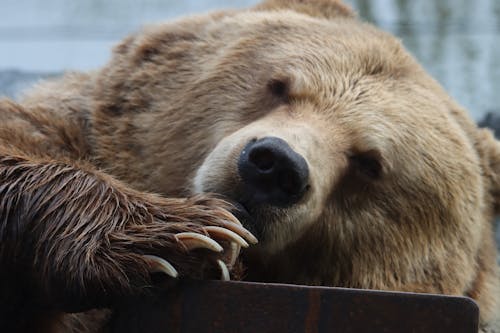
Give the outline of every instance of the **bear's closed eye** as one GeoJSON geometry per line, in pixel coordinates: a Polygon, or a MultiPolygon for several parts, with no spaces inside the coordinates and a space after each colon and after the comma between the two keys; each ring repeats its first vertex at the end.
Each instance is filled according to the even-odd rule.
{"type": "Polygon", "coordinates": [[[368,152],[356,153],[350,156],[349,157],[351,167],[356,174],[367,180],[377,180],[381,178],[383,173],[383,168],[380,156],[377,152],[370,151],[368,152]]]}
{"type": "Polygon", "coordinates": [[[284,102],[284,103],[288,103],[289,99],[290,86],[289,81],[288,79],[272,79],[268,82],[267,86],[268,90],[272,95],[273,97],[278,98],[284,102]]]}

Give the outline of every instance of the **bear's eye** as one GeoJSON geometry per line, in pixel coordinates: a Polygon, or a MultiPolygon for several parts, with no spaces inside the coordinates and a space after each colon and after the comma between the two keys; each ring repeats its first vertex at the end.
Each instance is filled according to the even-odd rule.
{"type": "Polygon", "coordinates": [[[350,166],[353,171],[362,178],[372,180],[376,180],[381,178],[383,173],[383,168],[380,155],[378,152],[374,151],[367,151],[369,152],[355,153],[349,156],[350,166]]]}
{"type": "Polygon", "coordinates": [[[284,102],[288,102],[289,98],[289,81],[286,79],[272,79],[268,82],[267,87],[268,91],[270,92],[272,96],[281,100],[284,102]]]}

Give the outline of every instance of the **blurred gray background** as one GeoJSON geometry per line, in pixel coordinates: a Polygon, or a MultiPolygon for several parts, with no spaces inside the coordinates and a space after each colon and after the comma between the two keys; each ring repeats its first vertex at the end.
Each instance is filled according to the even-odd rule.
{"type": "MultiPolygon", "coordinates": [[[[250,6],[258,2],[254,0],[186,0],[182,1],[162,0],[0,0],[1,19],[0,24],[0,95],[15,97],[25,88],[38,79],[59,74],[65,70],[89,70],[102,66],[110,56],[110,49],[118,41],[144,24],[188,14],[223,8],[236,8],[250,6]]],[[[449,91],[452,96],[468,109],[476,121],[483,120],[488,112],[494,114],[492,121],[500,125],[500,29],[500,0],[346,0],[363,18],[396,35],[433,76],[449,91]]],[[[500,228],[497,233],[500,243],[500,228]]]]}
{"type": "MultiPolygon", "coordinates": [[[[109,56],[111,47],[119,40],[145,23],[159,21],[183,15],[221,8],[236,8],[254,5],[257,0],[185,0],[181,1],[165,0],[0,0],[1,19],[0,24],[0,95],[15,96],[20,89],[41,75],[48,75],[69,69],[84,70],[97,68],[105,63],[109,56]]],[[[427,69],[458,101],[468,109],[476,120],[482,119],[487,112],[500,112],[500,0],[346,0],[357,10],[361,17],[400,37],[403,42],[427,69]]]]}

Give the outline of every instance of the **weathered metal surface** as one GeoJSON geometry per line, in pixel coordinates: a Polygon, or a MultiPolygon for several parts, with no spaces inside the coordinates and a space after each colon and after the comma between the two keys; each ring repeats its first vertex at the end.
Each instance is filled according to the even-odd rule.
{"type": "Polygon", "coordinates": [[[383,332],[388,333],[399,332],[428,333],[432,332],[475,333],[478,329],[478,307],[472,300],[465,298],[423,294],[401,293],[350,289],[250,283],[209,281],[205,282],[184,282],[158,298],[145,300],[131,300],[118,311],[112,327],[114,332],[213,333],[278,333],[383,332]]]}

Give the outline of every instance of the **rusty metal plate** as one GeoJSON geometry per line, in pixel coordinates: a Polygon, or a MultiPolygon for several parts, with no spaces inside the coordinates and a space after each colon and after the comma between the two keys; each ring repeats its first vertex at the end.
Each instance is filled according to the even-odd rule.
{"type": "Polygon", "coordinates": [[[479,312],[476,303],[467,298],[436,295],[335,288],[237,282],[202,281],[192,282],[186,281],[157,298],[130,300],[117,311],[111,329],[115,332],[210,333],[277,333],[384,332],[388,333],[399,332],[429,332],[477,333],[479,312]]]}

